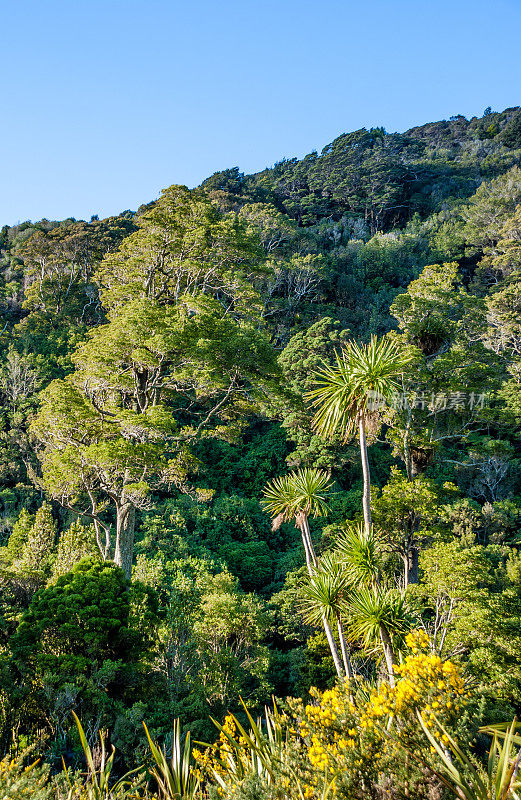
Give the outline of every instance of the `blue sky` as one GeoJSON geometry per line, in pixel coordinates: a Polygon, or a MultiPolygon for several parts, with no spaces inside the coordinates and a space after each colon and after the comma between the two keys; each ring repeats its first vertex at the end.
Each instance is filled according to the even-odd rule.
{"type": "Polygon", "coordinates": [[[437,0],[372,0],[364,5],[360,0],[277,0],[191,0],[65,0],[3,0],[1,10],[0,59],[2,74],[0,138],[0,226],[27,219],[104,216],[137,206],[156,197],[162,188],[175,182],[193,186],[218,169],[235,166],[252,173],[285,157],[300,156],[322,147],[342,132],[379,124],[393,131],[460,113],[471,118],[490,105],[495,111],[521,104],[521,0],[437,0]]]}

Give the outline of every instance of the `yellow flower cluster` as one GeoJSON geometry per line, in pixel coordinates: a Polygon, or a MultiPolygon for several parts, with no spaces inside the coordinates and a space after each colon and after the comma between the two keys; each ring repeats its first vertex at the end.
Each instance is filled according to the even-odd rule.
{"type": "Polygon", "coordinates": [[[361,725],[370,727],[376,718],[387,716],[400,717],[419,711],[428,723],[443,712],[453,713],[458,711],[465,699],[465,686],[460,667],[449,661],[444,661],[438,656],[434,654],[419,653],[407,656],[403,663],[395,668],[398,679],[394,688],[384,683],[379,691],[372,694],[361,720],[361,725]]]}
{"type": "Polygon", "coordinates": [[[39,759],[26,766],[23,766],[23,759],[10,759],[6,757],[0,761],[0,794],[2,798],[16,798],[27,795],[32,795],[38,788],[42,788],[46,782],[46,776],[35,771],[39,763],[39,759]]]}
{"type": "Polygon", "coordinates": [[[450,662],[443,663],[440,658],[434,655],[407,656],[406,662],[394,670],[401,676],[394,689],[385,684],[379,692],[372,695],[364,717],[361,722],[362,726],[371,724],[374,718],[386,716],[401,717],[418,709],[424,715],[426,711],[431,718],[442,709],[453,709],[457,711],[459,707],[458,699],[464,694],[464,685],[458,668],[450,662]]]}
{"type": "Polygon", "coordinates": [[[387,719],[399,718],[398,735],[412,737],[412,741],[421,741],[423,735],[418,725],[417,716],[418,711],[427,725],[433,725],[436,718],[444,724],[450,723],[468,700],[461,667],[429,652],[430,642],[424,631],[419,630],[408,634],[406,641],[410,654],[395,668],[396,686],[384,683],[370,695],[366,702],[353,706],[347,687],[337,687],[322,693],[315,689],[311,690],[312,701],[302,709],[298,731],[306,743],[310,769],[317,771],[344,774],[361,769],[377,770],[393,759],[394,744],[382,732],[387,726],[387,719]]]}
{"type": "Polygon", "coordinates": [[[0,763],[0,776],[6,776],[16,768],[16,762],[7,760],[5,757],[0,763]]]}
{"type": "MultiPolygon", "coordinates": [[[[225,719],[217,741],[211,746],[202,752],[196,748],[193,749],[192,753],[197,766],[196,774],[200,777],[207,775],[212,781],[216,775],[224,777],[230,769],[235,774],[239,765],[236,762],[237,752],[233,750],[228,737],[235,738],[237,730],[235,721],[232,715],[227,715],[225,719]]],[[[219,794],[223,794],[223,790],[219,786],[217,790],[219,794]]]]}
{"type": "Polygon", "coordinates": [[[315,702],[305,706],[299,728],[300,735],[306,740],[309,763],[312,769],[321,773],[337,774],[344,769],[348,760],[352,769],[360,768],[366,759],[372,759],[374,764],[378,759],[378,754],[369,741],[365,742],[362,758],[360,754],[360,732],[357,728],[358,711],[350,700],[347,688],[336,687],[322,693],[316,689],[311,689],[310,693],[315,702]]]}
{"type": "MultiPolygon", "coordinates": [[[[338,689],[327,690],[321,694],[314,686],[310,691],[310,695],[318,701],[318,704],[308,704],[305,708],[306,719],[316,725],[323,727],[330,727],[332,722],[336,720],[341,710],[341,701],[339,695],[338,689]]],[[[301,726],[301,731],[302,735],[306,735],[309,729],[305,721],[301,726]]]]}
{"type": "Polygon", "coordinates": [[[430,641],[426,632],[420,629],[416,629],[407,634],[405,641],[408,648],[415,654],[419,652],[423,652],[428,650],[430,646],[430,641]]]}

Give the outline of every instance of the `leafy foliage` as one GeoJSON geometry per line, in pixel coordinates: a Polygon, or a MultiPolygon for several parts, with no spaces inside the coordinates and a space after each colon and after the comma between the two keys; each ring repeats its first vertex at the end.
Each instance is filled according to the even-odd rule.
{"type": "Polygon", "coordinates": [[[214,174],[195,190],[173,185],[152,202],[108,219],[26,222],[0,230],[0,704],[1,780],[12,795],[33,786],[35,797],[80,800],[101,794],[125,797],[222,797],[235,800],[278,800],[290,793],[300,798],[437,797],[453,778],[490,797],[514,788],[518,728],[490,727],[521,712],[520,445],[521,111],[512,108],[468,120],[461,115],[396,134],[379,127],[343,133],[323,149],[248,176],[235,167],[214,174]],[[213,736],[212,715],[220,734],[200,775],[190,761],[188,729],[199,739],[213,736]],[[26,744],[52,768],[21,766],[26,744]],[[295,697],[254,719],[273,694],[295,697]],[[130,786],[119,780],[142,763],[146,775],[130,786]],[[482,763],[486,736],[493,736],[491,772],[482,763]],[[89,776],[78,775],[82,749],[90,755],[89,776]],[[443,759],[451,750],[454,775],[443,759]]]}

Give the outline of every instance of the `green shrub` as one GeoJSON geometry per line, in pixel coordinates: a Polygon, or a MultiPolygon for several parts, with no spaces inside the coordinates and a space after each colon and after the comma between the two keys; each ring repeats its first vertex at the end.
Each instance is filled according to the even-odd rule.
{"type": "Polygon", "coordinates": [[[5,757],[0,763],[0,798],[7,800],[50,800],[54,800],[55,794],[52,785],[48,782],[49,769],[47,765],[40,767],[38,760],[28,766],[24,766],[22,757],[11,760],[5,757]]]}

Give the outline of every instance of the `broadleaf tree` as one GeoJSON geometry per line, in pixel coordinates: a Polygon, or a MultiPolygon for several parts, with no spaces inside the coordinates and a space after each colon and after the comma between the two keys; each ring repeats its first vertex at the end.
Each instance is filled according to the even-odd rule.
{"type": "Polygon", "coordinates": [[[189,476],[196,471],[197,462],[190,452],[190,445],[198,436],[214,435],[218,422],[253,414],[276,388],[278,371],[275,355],[263,329],[253,277],[263,269],[262,252],[253,233],[233,215],[220,215],[203,193],[172,186],[140,220],[138,232],[126,238],[118,251],[109,255],[97,274],[109,322],[92,329],[73,357],[75,370],[67,379],[55,381],[43,392],[40,411],[31,428],[39,443],[43,486],[60,504],[92,520],[103,558],[113,557],[130,577],[133,552],[135,509],[148,506],[151,491],[161,485],[187,490],[189,476]]]}

